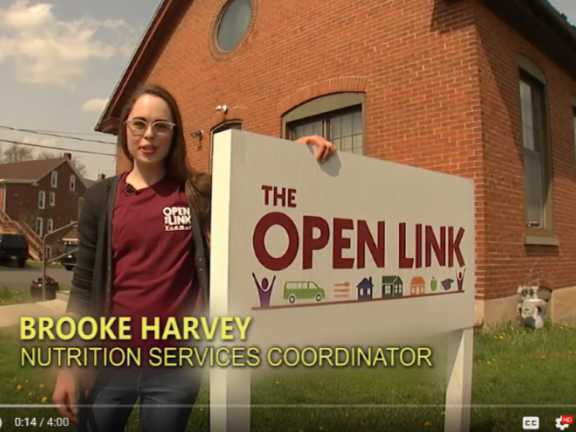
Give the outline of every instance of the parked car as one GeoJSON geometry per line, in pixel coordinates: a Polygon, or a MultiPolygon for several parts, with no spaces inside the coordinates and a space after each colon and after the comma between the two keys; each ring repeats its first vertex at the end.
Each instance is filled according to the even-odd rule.
{"type": "Polygon", "coordinates": [[[24,268],[29,257],[28,243],[25,235],[17,234],[0,233],[0,263],[4,264],[13,262],[17,263],[18,267],[24,268]]]}
{"type": "Polygon", "coordinates": [[[76,261],[76,255],[75,251],[78,246],[78,242],[64,241],[64,247],[63,251],[66,255],[61,259],[61,263],[67,271],[72,271],[75,265],[76,261]]]}

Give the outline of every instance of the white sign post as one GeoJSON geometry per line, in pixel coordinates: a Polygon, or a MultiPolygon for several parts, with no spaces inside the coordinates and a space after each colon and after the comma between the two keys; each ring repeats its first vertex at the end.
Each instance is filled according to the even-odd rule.
{"type": "MultiPolygon", "coordinates": [[[[307,146],[250,133],[233,130],[216,134],[214,144],[210,315],[252,317],[247,346],[259,346],[263,363],[270,347],[307,346],[381,346],[415,336],[449,334],[445,432],[469,431],[471,394],[475,282],[474,243],[474,188],[472,180],[341,152],[323,165],[316,162],[307,146]]],[[[210,376],[211,432],[250,431],[250,368],[213,368],[210,376]]]]}

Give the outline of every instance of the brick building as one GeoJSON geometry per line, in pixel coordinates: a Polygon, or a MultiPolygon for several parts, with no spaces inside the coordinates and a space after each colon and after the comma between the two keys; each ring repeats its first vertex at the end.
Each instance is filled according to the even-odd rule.
{"type": "MultiPolygon", "coordinates": [[[[576,31],[544,0],[484,0],[330,1],[278,0],[270,3],[259,0],[165,0],[161,5],[95,129],[116,135],[120,111],[131,91],[141,82],[160,82],[177,96],[184,118],[190,162],[198,169],[210,169],[211,133],[231,126],[271,136],[295,137],[313,132],[325,135],[343,150],[475,179],[476,188],[477,241],[477,321],[491,322],[513,318],[516,312],[516,291],[519,285],[535,284],[552,289],[552,311],[556,320],[576,320],[576,180],[575,133],[576,113],[576,31]],[[214,109],[225,104],[228,111],[214,109]]],[[[127,161],[119,157],[118,172],[128,168],[127,161]]]]}
{"type": "Polygon", "coordinates": [[[0,229],[13,229],[22,230],[27,236],[30,246],[30,251],[34,258],[39,258],[39,252],[41,248],[41,238],[45,234],[77,220],[79,210],[87,186],[84,179],[74,167],[70,161],[72,156],[67,153],[61,158],[34,160],[14,163],[0,164],[0,229]]]}
{"type": "MultiPolygon", "coordinates": [[[[62,237],[63,242],[77,242],[78,240],[78,234],[77,227],[75,226],[62,237]]],[[[91,187],[94,184],[105,179],[105,175],[103,174],[99,174],[96,180],[92,180],[84,178],[84,184],[85,182],[87,188],[91,187]]]]}

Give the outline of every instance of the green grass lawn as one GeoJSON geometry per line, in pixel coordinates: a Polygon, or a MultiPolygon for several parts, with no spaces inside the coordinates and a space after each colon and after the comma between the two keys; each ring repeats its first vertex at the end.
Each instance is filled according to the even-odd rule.
{"type": "MultiPolygon", "coordinates": [[[[253,432],[369,431],[443,431],[444,411],[441,406],[444,401],[445,371],[440,351],[435,357],[436,368],[430,373],[422,373],[415,370],[375,369],[329,371],[321,369],[298,371],[277,370],[272,373],[254,375],[252,387],[252,428],[253,432]],[[305,405],[311,408],[270,408],[262,405],[305,405]],[[360,405],[402,405],[422,405],[418,407],[363,407],[360,405]],[[314,407],[313,405],[337,405],[344,407],[314,407]]],[[[539,331],[529,331],[511,326],[496,332],[475,334],[473,405],[533,405],[537,408],[475,407],[472,411],[472,432],[507,432],[522,430],[521,421],[522,416],[540,416],[540,431],[556,431],[553,420],[560,415],[576,414],[574,408],[549,408],[541,405],[576,405],[576,329],[553,326],[539,331]]],[[[0,330],[0,404],[50,403],[54,377],[51,372],[19,368],[19,346],[14,329],[0,330]]],[[[0,409],[0,414],[5,426],[12,425],[15,417],[45,417],[56,414],[50,409],[0,409]]],[[[208,431],[208,408],[200,406],[194,409],[189,425],[189,431],[208,431]]],[[[137,414],[135,409],[127,431],[137,432],[137,414]]],[[[207,404],[208,398],[205,383],[197,404],[207,404]]],[[[16,430],[28,430],[22,426],[16,430]]]]}
{"type": "MultiPolygon", "coordinates": [[[[29,303],[35,302],[35,300],[33,299],[29,288],[24,289],[22,288],[12,288],[0,286],[0,306],[16,304],[29,303]]],[[[70,287],[66,285],[60,285],[60,291],[69,291],[70,287]]]]}
{"type": "Polygon", "coordinates": [[[0,306],[25,303],[30,303],[34,301],[31,296],[30,289],[17,289],[0,286],[0,306]]]}

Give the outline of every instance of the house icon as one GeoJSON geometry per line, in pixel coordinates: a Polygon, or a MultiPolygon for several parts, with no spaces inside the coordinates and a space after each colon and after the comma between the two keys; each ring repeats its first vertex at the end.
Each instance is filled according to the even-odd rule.
{"type": "Polygon", "coordinates": [[[403,297],[403,283],[402,279],[398,276],[382,276],[382,297],[386,298],[403,297]]]}
{"type": "Polygon", "coordinates": [[[358,292],[358,299],[359,301],[366,300],[372,300],[373,296],[373,288],[374,286],[372,282],[372,277],[368,278],[364,278],[357,286],[358,292]]]}
{"type": "Polygon", "coordinates": [[[425,292],[426,287],[426,283],[423,277],[419,276],[417,276],[412,278],[410,285],[410,294],[413,295],[423,295],[425,292]]]}

